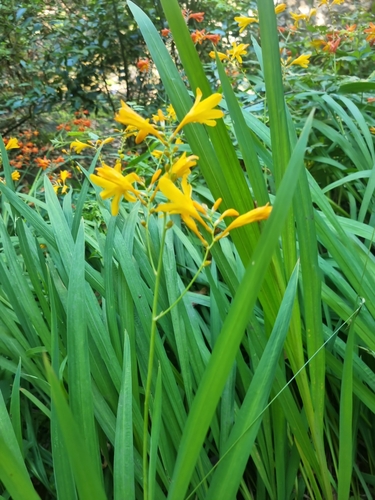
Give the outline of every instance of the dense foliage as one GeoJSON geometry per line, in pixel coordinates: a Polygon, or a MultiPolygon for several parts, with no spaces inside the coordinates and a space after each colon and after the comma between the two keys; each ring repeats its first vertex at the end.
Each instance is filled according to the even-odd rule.
{"type": "Polygon", "coordinates": [[[7,63],[4,68],[2,120],[6,130],[40,112],[38,121],[17,127],[0,142],[0,490],[1,500],[121,500],[340,499],[375,497],[374,415],[375,411],[375,260],[373,251],[375,200],[375,79],[373,73],[375,26],[371,13],[363,9],[347,10],[340,0],[323,0],[294,12],[270,0],[249,3],[216,1],[179,5],[177,0],[161,0],[160,4],[143,1],[144,12],[132,2],[94,2],[47,5],[37,1],[15,7],[5,2],[0,7],[7,24],[0,48],[7,63]],[[41,122],[44,110],[54,108],[53,123],[41,122]]]}

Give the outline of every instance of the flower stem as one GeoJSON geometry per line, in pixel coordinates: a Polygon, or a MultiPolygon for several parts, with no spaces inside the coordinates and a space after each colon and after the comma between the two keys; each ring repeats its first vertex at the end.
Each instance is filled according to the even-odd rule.
{"type": "Polygon", "coordinates": [[[156,331],[157,317],[158,299],[161,275],[163,259],[163,251],[165,243],[166,231],[166,220],[164,217],[162,238],[156,273],[152,311],[152,320],[150,334],[150,343],[148,365],[146,385],[144,408],[143,442],[143,478],[144,500],[148,500],[148,447],[149,408],[152,380],[154,357],[155,349],[156,331]]]}
{"type": "Polygon", "coordinates": [[[213,245],[214,244],[212,244],[206,248],[206,250],[202,263],[195,274],[190,282],[179,297],[176,300],[176,301],[172,304],[165,310],[160,313],[154,318],[155,322],[157,321],[165,315],[178,304],[178,303],[185,295],[189,290],[194,283],[204,267],[205,267],[205,263],[209,253],[213,245]]]}

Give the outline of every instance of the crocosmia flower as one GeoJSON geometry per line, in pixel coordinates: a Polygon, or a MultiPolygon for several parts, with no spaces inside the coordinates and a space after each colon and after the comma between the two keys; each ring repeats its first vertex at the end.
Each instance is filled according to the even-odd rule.
{"type": "Polygon", "coordinates": [[[91,173],[90,177],[91,181],[96,185],[103,188],[104,190],[100,192],[101,199],[113,198],[111,205],[111,212],[114,217],[119,214],[119,206],[122,196],[128,201],[135,202],[140,195],[140,192],[132,184],[136,182],[142,182],[141,178],[134,172],[127,175],[123,176],[121,172],[121,164],[117,163],[114,168],[104,164],[102,167],[97,168],[97,175],[91,173]]]}

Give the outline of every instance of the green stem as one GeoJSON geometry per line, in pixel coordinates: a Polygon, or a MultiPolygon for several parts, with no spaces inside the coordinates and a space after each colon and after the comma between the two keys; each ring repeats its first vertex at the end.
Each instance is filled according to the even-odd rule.
{"type": "Polygon", "coordinates": [[[206,251],[201,265],[186,288],[184,290],[181,295],[177,298],[175,302],[168,307],[165,311],[163,311],[158,315],[154,318],[155,322],[157,321],[169,312],[172,308],[176,306],[181,299],[182,299],[189,290],[205,266],[204,265],[208,256],[209,252],[214,244],[211,244],[210,246],[206,248],[206,251]]]}
{"type": "Polygon", "coordinates": [[[149,414],[149,405],[151,390],[153,367],[155,348],[156,331],[158,299],[161,275],[163,258],[163,251],[165,242],[166,230],[166,219],[164,219],[162,238],[156,274],[152,312],[152,319],[150,335],[150,346],[148,364],[146,387],[145,395],[144,410],[143,441],[143,478],[144,500],[148,500],[148,436],[149,414]]]}
{"type": "Polygon", "coordinates": [[[150,210],[150,201],[147,208],[146,227],[146,243],[148,255],[154,274],[157,275],[157,271],[155,268],[153,257],[152,258],[151,243],[149,234],[149,230],[150,210]]]}

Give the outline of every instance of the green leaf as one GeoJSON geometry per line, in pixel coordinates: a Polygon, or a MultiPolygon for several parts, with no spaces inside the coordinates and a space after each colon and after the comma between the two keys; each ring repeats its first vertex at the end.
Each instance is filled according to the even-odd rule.
{"type": "Polygon", "coordinates": [[[301,169],[303,165],[303,158],[312,122],[312,115],[307,121],[298,143],[292,155],[289,166],[279,190],[275,202],[274,208],[243,278],[213,351],[205,372],[199,386],[183,433],[169,495],[169,500],[179,500],[184,498],[194,468],[200,452],[203,441],[215,411],[218,402],[239,347],[244,332],[256,301],[262,282],[288,213],[301,169]]]}
{"type": "Polygon", "coordinates": [[[227,498],[235,498],[238,489],[255,440],[262,421],[262,415],[266,408],[281,353],[289,327],[296,294],[299,271],[299,265],[297,264],[288,284],[277,318],[270,337],[257,368],[240,410],[237,414],[235,423],[228,440],[225,445],[225,451],[215,472],[206,499],[210,500],[219,498],[220,492],[224,491],[227,498]]]}
{"type": "Polygon", "coordinates": [[[116,429],[114,451],[114,500],[122,500],[125,498],[131,500],[135,500],[135,487],[134,464],[133,447],[132,392],[132,380],[131,351],[129,337],[125,332],[124,347],[123,366],[122,383],[119,398],[116,422],[116,429]]]}

